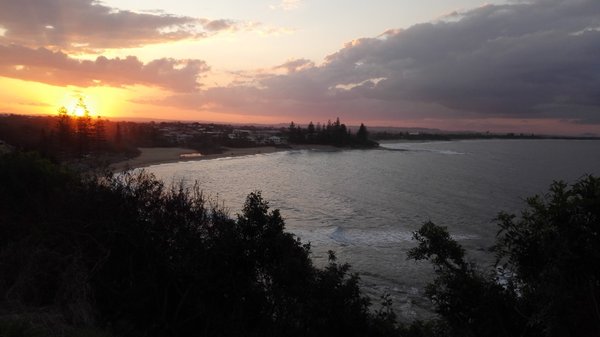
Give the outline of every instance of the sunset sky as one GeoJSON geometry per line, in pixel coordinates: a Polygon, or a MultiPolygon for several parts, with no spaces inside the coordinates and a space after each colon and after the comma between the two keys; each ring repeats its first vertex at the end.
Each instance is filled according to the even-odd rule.
{"type": "Polygon", "coordinates": [[[144,118],[253,123],[323,122],[338,117],[349,124],[438,128],[448,130],[465,130],[600,135],[600,0],[498,0],[483,2],[479,0],[324,0],[229,0],[211,1],[189,0],[105,0],[0,0],[0,113],[54,114],[60,105],[72,108],[82,96],[92,112],[109,118],[144,118]]]}

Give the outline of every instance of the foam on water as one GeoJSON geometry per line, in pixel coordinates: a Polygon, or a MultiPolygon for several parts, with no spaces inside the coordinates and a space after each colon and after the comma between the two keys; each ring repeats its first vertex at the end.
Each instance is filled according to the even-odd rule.
{"type": "Polygon", "coordinates": [[[197,181],[207,196],[218,197],[218,203],[229,209],[232,216],[239,212],[248,193],[260,190],[273,208],[279,208],[286,222],[286,229],[296,235],[305,243],[311,243],[314,260],[318,266],[327,262],[328,250],[335,250],[339,261],[351,263],[354,271],[361,273],[363,289],[377,304],[382,293],[391,294],[397,312],[404,318],[425,317],[430,303],[423,298],[422,289],[433,276],[431,266],[426,262],[406,261],[406,252],[413,247],[412,233],[428,220],[447,227],[454,238],[465,247],[470,257],[478,261],[489,260],[487,249],[493,244],[497,228],[492,220],[499,211],[518,212],[524,205],[524,198],[536,194],[544,194],[552,180],[559,179],[573,181],[586,173],[600,174],[600,141],[516,141],[488,140],[473,141],[383,144],[388,150],[359,150],[331,152],[304,150],[151,166],[146,169],[167,182],[182,180],[189,185],[197,181]]]}
{"type": "MultiPolygon", "coordinates": [[[[450,150],[438,149],[431,149],[422,147],[418,147],[414,144],[404,143],[399,144],[381,144],[382,148],[388,151],[411,152],[429,152],[448,155],[464,155],[467,153],[450,150]]],[[[423,143],[418,143],[421,144],[423,143]]]]}
{"type": "Polygon", "coordinates": [[[413,236],[412,232],[400,231],[394,231],[350,229],[345,229],[341,227],[335,227],[335,228],[329,237],[336,242],[345,245],[359,245],[375,247],[386,247],[397,244],[401,242],[411,241],[413,236]]]}

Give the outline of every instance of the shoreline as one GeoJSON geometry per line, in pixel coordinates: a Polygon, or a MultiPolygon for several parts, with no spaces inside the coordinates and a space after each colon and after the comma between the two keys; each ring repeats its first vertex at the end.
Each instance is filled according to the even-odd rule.
{"type": "Polygon", "coordinates": [[[142,147],[138,148],[141,152],[139,156],[126,160],[114,163],[108,166],[114,171],[117,172],[146,167],[161,164],[183,162],[235,157],[274,153],[279,152],[299,150],[340,151],[345,149],[327,145],[295,145],[287,147],[280,147],[270,146],[242,148],[233,148],[225,147],[223,153],[202,155],[200,152],[193,149],[177,147],[142,147]]]}

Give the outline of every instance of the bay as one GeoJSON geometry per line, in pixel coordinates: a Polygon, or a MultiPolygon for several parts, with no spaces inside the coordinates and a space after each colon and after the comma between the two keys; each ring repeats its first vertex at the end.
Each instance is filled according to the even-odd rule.
{"type": "Polygon", "coordinates": [[[553,180],[564,180],[571,183],[586,174],[600,174],[600,141],[568,140],[472,140],[467,141],[385,143],[380,149],[327,151],[311,150],[295,150],[249,156],[174,163],[151,166],[145,169],[168,183],[182,181],[189,185],[197,183],[212,200],[228,209],[232,216],[239,212],[248,193],[259,190],[272,207],[280,209],[286,221],[286,229],[312,245],[313,259],[318,266],[326,263],[328,250],[334,250],[340,262],[348,262],[361,276],[361,287],[376,303],[381,295],[389,293],[394,301],[394,307],[403,320],[430,316],[430,304],[423,296],[423,287],[433,277],[430,264],[406,261],[406,252],[413,247],[412,235],[426,220],[448,227],[454,238],[466,248],[470,259],[486,265],[493,261],[487,249],[493,244],[497,230],[494,220],[499,211],[517,212],[525,206],[525,197],[545,193],[553,180]]]}

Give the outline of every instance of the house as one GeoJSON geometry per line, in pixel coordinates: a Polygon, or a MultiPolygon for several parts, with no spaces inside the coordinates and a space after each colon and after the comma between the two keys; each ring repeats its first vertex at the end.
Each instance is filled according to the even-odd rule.
{"type": "Polygon", "coordinates": [[[285,139],[282,138],[278,136],[272,136],[268,138],[268,142],[272,144],[277,145],[285,144],[285,139]]]}

